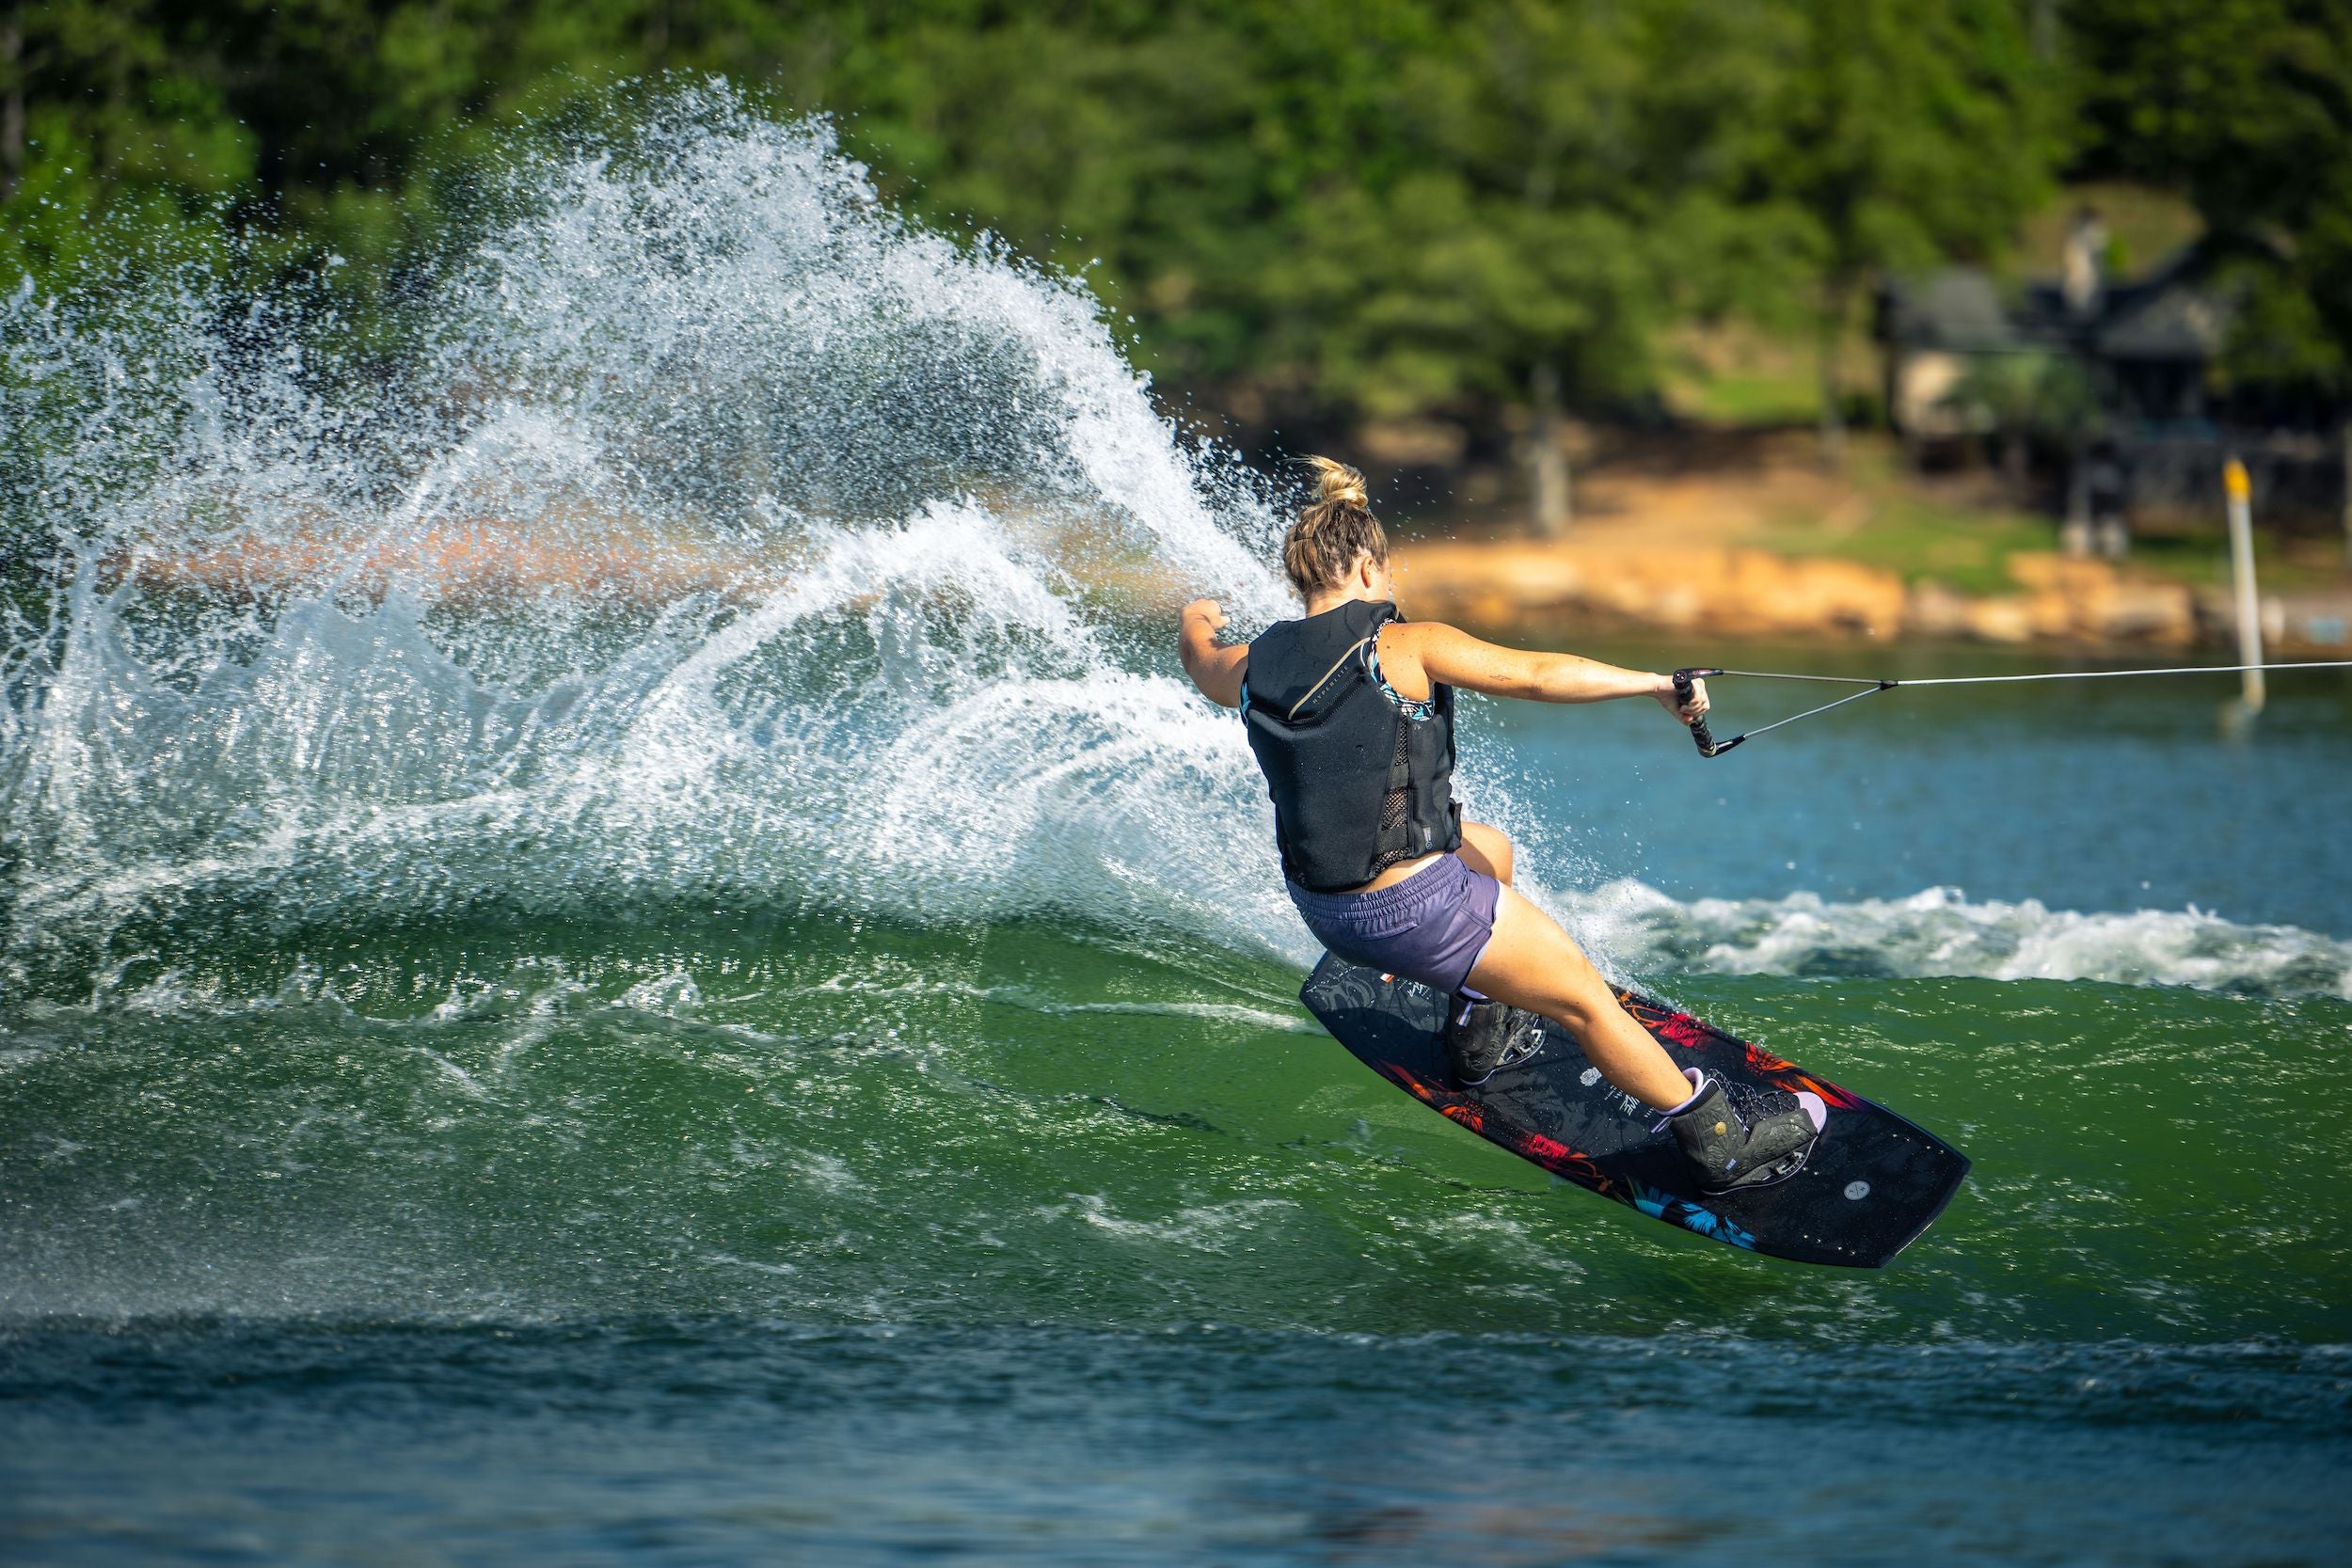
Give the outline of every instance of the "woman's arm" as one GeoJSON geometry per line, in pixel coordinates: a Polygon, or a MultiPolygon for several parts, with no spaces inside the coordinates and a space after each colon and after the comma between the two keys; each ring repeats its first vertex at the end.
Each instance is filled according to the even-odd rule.
{"type": "Polygon", "coordinates": [[[1526,651],[1489,643],[1444,624],[1417,622],[1395,625],[1383,630],[1381,643],[1382,665],[1404,696],[1418,695],[1397,677],[1408,674],[1403,664],[1432,681],[1498,695],[1555,703],[1587,703],[1628,697],[1651,696],[1688,725],[1704,717],[1709,706],[1703,681],[1694,681],[1689,706],[1678,705],[1671,676],[1624,669],[1572,655],[1526,651]]]}
{"type": "Polygon", "coordinates": [[[1222,706],[1238,707],[1248,653],[1247,644],[1218,646],[1214,634],[1227,623],[1217,603],[1204,598],[1188,603],[1180,613],[1179,653],[1184,668],[1202,693],[1222,706]]]}

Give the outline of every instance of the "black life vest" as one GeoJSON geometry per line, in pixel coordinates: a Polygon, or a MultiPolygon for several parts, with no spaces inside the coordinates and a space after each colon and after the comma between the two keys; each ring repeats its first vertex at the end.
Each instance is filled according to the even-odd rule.
{"type": "Polygon", "coordinates": [[[1385,689],[1376,672],[1376,638],[1381,626],[1400,618],[1393,604],[1352,600],[1318,615],[1276,624],[1250,643],[1241,701],[1250,746],[1270,785],[1284,871],[1291,880],[1313,892],[1339,892],[1363,885],[1393,863],[1460,846],[1460,813],[1450,788],[1455,756],[1453,689],[1436,684],[1422,717],[1410,714],[1385,689]]]}

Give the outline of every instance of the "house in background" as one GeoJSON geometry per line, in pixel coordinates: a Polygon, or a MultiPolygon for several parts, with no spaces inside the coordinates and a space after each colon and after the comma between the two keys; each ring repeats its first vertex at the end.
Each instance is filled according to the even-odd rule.
{"type": "Polygon", "coordinates": [[[2039,352],[2012,319],[1991,276],[1975,268],[1949,268],[1917,279],[1887,284],[1880,294],[1877,335],[1884,348],[1885,403],[1890,421],[1916,460],[1935,443],[1968,441],[1994,433],[1991,414],[1969,405],[1960,394],[1974,367],[1991,357],[2039,352]]]}
{"type": "Polygon", "coordinates": [[[2106,275],[2106,232],[2095,210],[2080,209],[2069,228],[2059,275],[2009,293],[1985,271],[1958,267],[1888,284],[1880,293],[1875,332],[1883,349],[1885,408],[1915,464],[1953,463],[1995,446],[2021,486],[2033,468],[2059,482],[2070,546],[2121,551],[2129,527],[2219,515],[2221,466],[2230,454],[2241,455],[2254,475],[2258,511],[2271,522],[2346,519],[2352,525],[2352,448],[2346,447],[2340,410],[2278,405],[2256,391],[2231,388],[2217,373],[2237,315],[2239,293],[2227,276],[2225,248],[2209,239],[2190,244],[2141,277],[2121,281],[2106,275]]]}

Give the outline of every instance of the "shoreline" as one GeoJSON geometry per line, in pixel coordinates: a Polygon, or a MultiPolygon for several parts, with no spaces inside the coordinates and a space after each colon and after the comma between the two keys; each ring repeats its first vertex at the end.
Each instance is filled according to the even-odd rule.
{"type": "MultiPolygon", "coordinates": [[[[2030,551],[2009,558],[2013,593],[1967,595],[1931,578],[1909,582],[1893,570],[1835,556],[1792,557],[1755,546],[1676,541],[1671,546],[1635,544],[1620,537],[1601,540],[1410,541],[1394,546],[1402,586],[1420,613],[1492,633],[1553,631],[1570,618],[1581,627],[1644,633],[1706,631],[1731,640],[2042,647],[2105,654],[2234,647],[2235,614],[2229,592],[2135,575],[2107,562],[2030,551]]],[[[2342,657],[2352,650],[2352,589],[2262,594],[2265,648],[2278,654],[2342,657]]]]}
{"type": "MultiPolygon", "coordinates": [[[[1832,554],[1788,555],[1755,545],[1687,539],[1642,544],[1626,530],[1570,539],[1406,540],[1392,546],[1402,594],[1415,613],[1490,635],[1555,638],[1567,629],[1644,635],[1704,633],[1725,640],[1841,645],[1993,646],[2121,656],[2235,648],[2235,606],[2227,589],[2157,578],[2104,561],[2023,551],[2006,558],[2010,593],[1967,594],[1932,577],[1910,581],[1895,570],[1832,554]]],[[[241,537],[192,551],[112,559],[111,571],[155,588],[242,593],[331,581],[379,593],[404,578],[470,597],[557,591],[656,598],[691,592],[758,593],[788,579],[789,558],[630,533],[605,538],[594,548],[530,541],[480,526],[429,531],[421,537],[359,542],[310,531],[275,543],[241,537]]],[[[2261,595],[2265,649],[2290,657],[2352,657],[2352,589],[2304,589],[2261,595]]],[[[1177,584],[1132,580],[1120,585],[1139,602],[1182,596],[1177,584]]]]}

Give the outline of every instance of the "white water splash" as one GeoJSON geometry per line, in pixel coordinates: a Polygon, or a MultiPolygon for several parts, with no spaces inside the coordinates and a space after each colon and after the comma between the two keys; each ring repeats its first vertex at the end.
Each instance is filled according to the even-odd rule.
{"type": "MultiPolygon", "coordinates": [[[[1249,474],[1178,440],[1081,287],[994,252],[965,250],[894,218],[821,125],[771,123],[709,88],[671,98],[632,131],[513,155],[485,239],[408,318],[394,353],[360,367],[320,349],[339,328],[310,295],[248,300],[189,270],[130,295],[0,300],[8,458],[9,598],[0,610],[0,881],[9,963],[101,978],[126,955],[245,935],[484,911],[596,914],[688,899],[804,907],[915,921],[983,921],[1041,912],[1305,963],[1314,951],[1281,895],[1263,790],[1240,732],[1173,672],[1168,612],[1190,592],[1218,593],[1245,628],[1290,611],[1269,562],[1277,518],[1249,474]],[[58,576],[28,585],[22,559],[56,552],[58,576]]],[[[2346,944],[2307,933],[2173,913],[2075,914],[1929,894],[1885,903],[1673,901],[1622,882],[1592,895],[1542,895],[1621,971],[2090,977],[2274,993],[2352,993],[2346,944]]],[[[1466,804],[1490,821],[1514,816],[1473,749],[1461,775],[1466,804]]]]}
{"type": "Polygon", "coordinates": [[[61,552],[44,620],[11,626],[0,761],[16,954],[103,953],[128,924],[228,910],[272,928],[501,908],[562,911],[701,895],[849,908],[930,921],[1052,911],[1119,923],[1205,922],[1210,937],[1265,948],[1284,920],[1261,789],[1242,741],[1172,672],[1165,627],[1179,598],[1214,591],[1244,626],[1288,610],[1266,560],[1276,520],[1248,472],[1180,442],[1078,284],[912,228],[889,214],[823,126],[768,122],[715,87],[674,97],[628,133],[513,156],[490,237],[453,268],[394,361],[355,375],[312,347],[333,324],[287,300],[239,301],[199,273],[104,308],[18,295],[3,320],[12,401],[44,442],[30,541],[61,552]]]}
{"type": "Polygon", "coordinates": [[[1806,976],[1977,976],[1997,979],[2095,980],[2130,984],[2180,985],[2254,995],[2331,995],[2352,998],[2352,943],[2292,927],[2240,925],[2200,911],[2090,913],[2051,910],[2035,900],[1968,902],[1956,889],[1932,888],[1905,898],[1833,903],[1803,891],[1778,899],[1700,899],[1685,903],[1627,879],[1562,901],[1571,922],[1635,973],[1659,971],[1806,976]]]}

